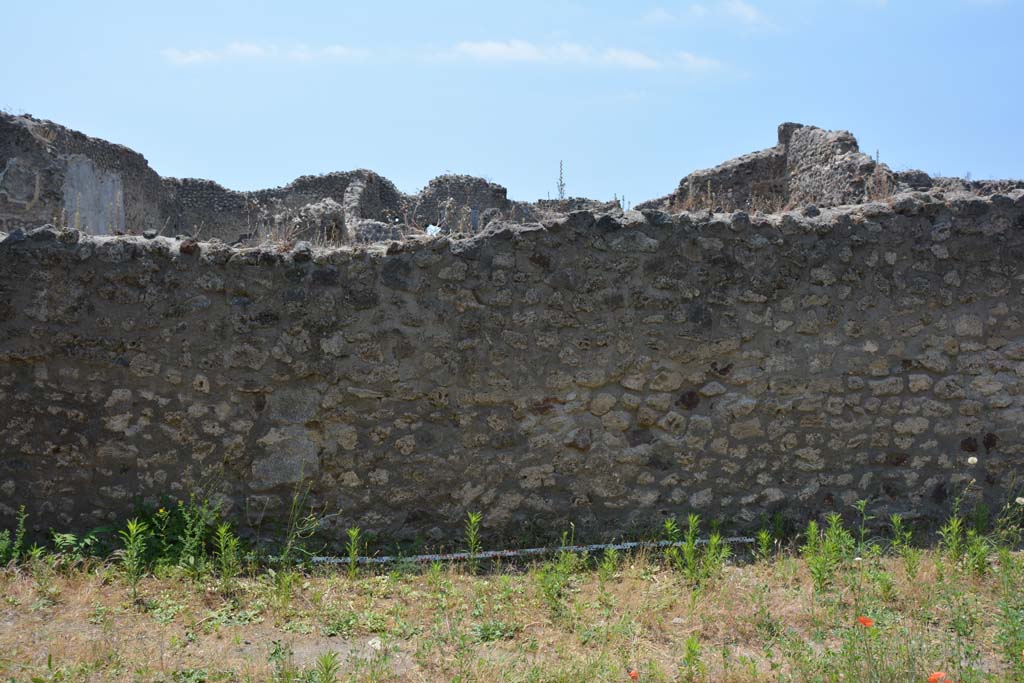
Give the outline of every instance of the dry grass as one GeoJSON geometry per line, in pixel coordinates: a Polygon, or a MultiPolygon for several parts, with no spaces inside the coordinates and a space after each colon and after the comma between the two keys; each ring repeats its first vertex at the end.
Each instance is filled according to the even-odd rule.
{"type": "Polygon", "coordinates": [[[726,567],[722,575],[699,589],[649,555],[624,556],[614,572],[598,572],[593,563],[554,562],[472,576],[457,567],[426,567],[388,574],[362,573],[353,579],[340,572],[319,569],[300,574],[264,573],[243,578],[229,595],[218,591],[215,580],[193,583],[181,576],[143,579],[138,603],[133,603],[116,567],[106,564],[60,572],[42,561],[0,571],[0,680],[123,681],[219,681],[315,680],[316,659],[327,652],[338,652],[343,667],[338,680],[415,681],[629,681],[628,670],[635,667],[644,681],[832,681],[815,668],[867,633],[855,619],[865,613],[877,620],[871,635],[890,655],[911,639],[916,643],[913,677],[863,680],[924,681],[933,669],[973,673],[955,680],[1014,681],[1015,672],[1000,644],[1007,577],[1020,579],[1024,556],[1006,553],[1000,561],[1006,565],[982,576],[951,567],[944,556],[929,550],[912,581],[898,557],[883,557],[844,563],[828,591],[816,591],[804,559],[782,555],[773,561],[726,567]],[[553,578],[559,590],[544,589],[553,578]]]}

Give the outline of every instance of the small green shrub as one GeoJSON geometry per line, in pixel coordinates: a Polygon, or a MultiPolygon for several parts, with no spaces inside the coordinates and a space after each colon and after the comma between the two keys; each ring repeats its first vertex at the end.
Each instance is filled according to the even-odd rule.
{"type": "Polygon", "coordinates": [[[219,509],[210,505],[208,501],[194,494],[187,500],[169,501],[154,512],[140,514],[140,519],[146,521],[154,536],[154,542],[148,551],[147,556],[156,569],[165,571],[177,568],[196,582],[207,572],[210,555],[215,542],[215,533],[220,517],[219,509]]]}
{"type": "Polygon", "coordinates": [[[856,555],[857,544],[854,538],[844,525],[841,514],[834,512],[826,515],[826,525],[824,543],[826,550],[834,555],[837,561],[850,560],[856,555]]]}
{"type": "Polygon", "coordinates": [[[268,655],[268,662],[271,666],[273,670],[273,675],[272,680],[276,683],[282,683],[294,681],[299,673],[293,662],[293,650],[290,645],[282,641],[273,640],[268,655]]]}
{"type": "Polygon", "coordinates": [[[92,530],[80,536],[74,533],[62,532],[52,532],[51,536],[55,551],[58,557],[57,563],[60,568],[67,569],[83,562],[88,558],[100,555],[105,545],[101,540],[102,536],[111,532],[112,528],[104,526],[92,530]]]}

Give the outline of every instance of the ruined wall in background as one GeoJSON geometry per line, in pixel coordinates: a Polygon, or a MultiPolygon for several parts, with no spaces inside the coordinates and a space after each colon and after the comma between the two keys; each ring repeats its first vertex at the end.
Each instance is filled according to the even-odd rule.
{"type": "Polygon", "coordinates": [[[16,505],[25,503],[36,526],[83,529],[125,516],[135,504],[201,489],[252,530],[283,518],[292,490],[309,480],[315,502],[332,512],[325,530],[340,542],[351,524],[386,538],[458,539],[467,510],[481,510],[489,540],[556,535],[574,521],[579,538],[605,538],[651,527],[666,516],[695,511],[735,528],[754,527],[775,512],[802,519],[869,499],[877,516],[900,511],[910,519],[936,520],[973,479],[967,501],[997,506],[1020,491],[1024,446],[1024,191],[984,198],[922,193],[899,195],[891,203],[762,217],[629,211],[622,220],[580,212],[544,226],[505,228],[467,241],[425,240],[364,249],[264,251],[161,238],[84,236],[74,231],[12,232],[0,247],[0,526],[11,526],[16,505]]]}
{"type": "Polygon", "coordinates": [[[337,244],[403,238],[405,226],[396,226],[401,220],[404,197],[390,181],[370,171],[358,170],[300,177],[284,187],[248,192],[229,190],[212,181],[192,179],[164,179],[164,185],[176,210],[170,224],[177,227],[171,234],[183,233],[204,238],[217,237],[227,242],[267,240],[281,242],[293,242],[299,239],[326,241],[337,244]]]}
{"type": "Polygon", "coordinates": [[[537,220],[539,214],[531,204],[508,200],[506,188],[481,178],[463,175],[444,175],[430,181],[422,191],[409,199],[410,213],[415,223],[422,226],[429,225],[439,226],[442,234],[474,234],[480,231],[492,220],[498,219],[518,223],[537,220]]]}
{"type": "Polygon", "coordinates": [[[520,222],[539,218],[529,204],[507,200],[505,187],[471,176],[443,176],[434,180],[418,195],[405,196],[388,179],[366,169],[303,176],[282,187],[245,192],[232,190],[210,180],[161,178],[140,154],[120,145],[93,138],[48,121],[0,112],[0,231],[30,229],[46,223],[70,226],[91,234],[144,234],[148,231],[167,236],[189,235],[203,239],[219,239],[229,244],[275,243],[288,245],[300,239],[332,244],[362,244],[420,233],[431,223],[441,226],[442,233],[477,233],[493,219],[520,222]]]}
{"type": "MultiPolygon", "coordinates": [[[[848,131],[831,131],[795,123],[783,123],[778,128],[778,142],[776,146],[741,156],[709,169],[695,171],[682,179],[676,191],[667,197],[643,203],[639,206],[672,210],[759,211],[771,213],[787,208],[812,205],[829,207],[888,198],[893,194],[910,188],[893,174],[889,168],[859,151],[857,140],[848,131]]],[[[919,172],[922,177],[930,179],[926,174],[919,172]]]]}
{"type": "Polygon", "coordinates": [[[93,234],[106,234],[128,227],[138,232],[166,229],[171,209],[159,175],[151,169],[143,156],[126,147],[90,137],[50,122],[0,113],[0,231],[7,231],[63,221],[93,234]]]}

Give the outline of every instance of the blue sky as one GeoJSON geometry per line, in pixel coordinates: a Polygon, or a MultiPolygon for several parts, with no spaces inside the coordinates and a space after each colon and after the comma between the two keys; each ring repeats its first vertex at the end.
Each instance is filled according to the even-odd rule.
{"type": "Polygon", "coordinates": [[[1024,177],[1024,73],[1024,0],[710,0],[647,2],[381,2],[148,2],[8,2],[0,12],[0,40],[7,56],[0,68],[0,107],[18,113],[27,112],[139,150],[162,175],[205,177],[239,190],[281,185],[302,174],[370,167],[410,193],[445,171],[483,176],[508,187],[511,198],[531,200],[555,194],[559,160],[564,160],[567,194],[605,199],[623,195],[632,203],[668,193],[688,171],[774,144],[777,123],[794,121],[853,131],[866,151],[895,167],[978,177],[1024,177]]]}

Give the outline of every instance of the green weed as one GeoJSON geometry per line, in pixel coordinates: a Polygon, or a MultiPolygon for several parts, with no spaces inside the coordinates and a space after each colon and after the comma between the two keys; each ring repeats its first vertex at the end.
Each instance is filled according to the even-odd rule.
{"type": "Polygon", "coordinates": [[[278,559],[281,566],[285,566],[294,560],[296,555],[307,558],[314,554],[307,546],[308,541],[315,535],[320,526],[320,518],[309,504],[309,496],[311,489],[311,484],[306,484],[305,487],[297,487],[293,494],[289,508],[288,519],[282,547],[278,559]]]}
{"type": "Polygon", "coordinates": [[[912,582],[916,580],[919,573],[923,551],[913,546],[911,542],[913,534],[911,529],[905,525],[900,514],[893,514],[890,518],[893,539],[892,544],[893,550],[902,560],[907,578],[912,582]]]}
{"type": "Polygon", "coordinates": [[[941,543],[940,544],[948,560],[955,566],[959,565],[965,553],[965,527],[963,519],[959,514],[959,501],[956,502],[953,513],[942,526],[938,532],[941,543]]]}
{"type": "Polygon", "coordinates": [[[690,513],[687,519],[687,526],[685,532],[681,532],[675,520],[671,518],[666,520],[663,525],[664,540],[670,544],[665,549],[663,555],[668,565],[683,574],[693,586],[700,587],[709,580],[719,576],[724,565],[731,553],[730,549],[717,531],[713,531],[702,549],[698,542],[701,524],[699,515],[690,513]]]}
{"type": "Polygon", "coordinates": [[[316,661],[316,666],[311,677],[313,683],[336,683],[341,669],[340,659],[338,653],[334,651],[328,651],[319,656],[316,661]]]}
{"type": "Polygon", "coordinates": [[[816,591],[823,592],[833,583],[836,573],[844,559],[851,559],[856,544],[853,538],[843,525],[841,517],[838,513],[832,513],[827,516],[826,528],[823,532],[815,520],[809,520],[805,534],[805,544],[800,547],[800,553],[807,565],[816,591]]]}
{"type": "Polygon", "coordinates": [[[138,584],[145,573],[145,555],[147,542],[150,535],[150,529],[146,523],[137,519],[129,519],[126,528],[118,532],[123,542],[124,546],[122,553],[122,567],[125,578],[131,590],[132,601],[138,601],[138,584]]]}
{"type": "Polygon", "coordinates": [[[770,531],[766,529],[762,529],[757,532],[755,539],[755,556],[758,561],[766,563],[771,559],[774,547],[774,540],[770,531]]]}
{"type": "Polygon", "coordinates": [[[241,570],[241,561],[239,548],[240,544],[239,538],[232,533],[229,523],[220,523],[214,535],[215,554],[222,592],[228,593],[232,591],[235,579],[241,570]]]}
{"type": "Polygon", "coordinates": [[[467,565],[471,574],[476,574],[478,570],[478,566],[479,562],[478,557],[482,550],[482,546],[480,538],[480,528],[482,517],[481,513],[468,512],[464,528],[464,539],[469,557],[467,565]]]}
{"type": "Polygon", "coordinates": [[[609,546],[604,550],[602,558],[598,566],[598,577],[602,584],[612,579],[618,570],[620,561],[620,554],[618,550],[609,546]]]}
{"type": "Polygon", "coordinates": [[[704,678],[706,671],[706,666],[701,658],[701,649],[699,641],[696,635],[692,634],[685,639],[683,646],[683,653],[680,668],[680,673],[679,680],[683,683],[696,683],[704,678]]]}
{"type": "Polygon", "coordinates": [[[475,641],[482,643],[513,639],[519,631],[521,627],[517,625],[499,620],[490,620],[477,624],[473,627],[472,631],[475,641]]]}
{"type": "Polygon", "coordinates": [[[361,546],[360,531],[358,527],[347,528],[347,538],[346,549],[348,560],[347,571],[350,579],[355,579],[357,575],[358,565],[358,559],[360,555],[361,546]]]}
{"type": "Polygon", "coordinates": [[[21,555],[25,536],[27,514],[25,510],[25,506],[21,505],[18,512],[14,536],[12,542],[11,531],[6,529],[0,532],[0,565],[4,565],[13,561],[17,561],[21,555]]]}

